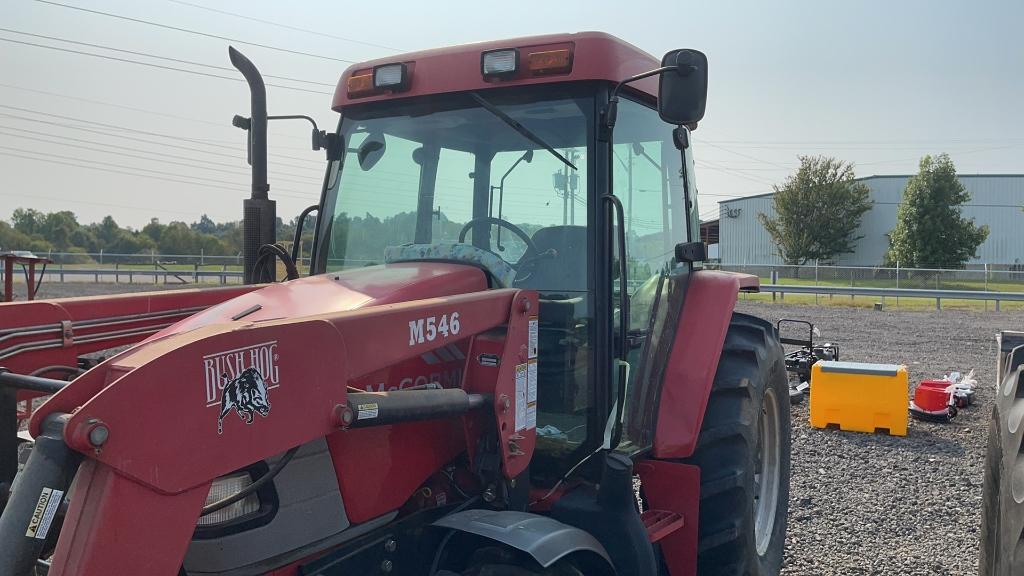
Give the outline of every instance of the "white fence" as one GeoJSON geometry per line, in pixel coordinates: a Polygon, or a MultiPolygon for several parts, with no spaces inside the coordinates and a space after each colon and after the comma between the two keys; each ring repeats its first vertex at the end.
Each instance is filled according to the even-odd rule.
{"type": "Polygon", "coordinates": [[[707,267],[758,275],[765,284],[864,288],[1013,292],[1024,292],[1024,271],[1013,266],[987,267],[980,269],[930,269],[891,267],[862,267],[806,265],[802,266],[755,264],[732,264],[725,263],[711,265],[707,267]]]}

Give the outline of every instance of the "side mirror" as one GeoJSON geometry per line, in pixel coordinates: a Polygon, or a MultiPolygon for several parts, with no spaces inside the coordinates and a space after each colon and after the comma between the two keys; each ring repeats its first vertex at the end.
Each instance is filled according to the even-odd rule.
{"type": "Polygon", "coordinates": [[[371,135],[362,143],[357,152],[357,156],[358,162],[362,170],[369,171],[380,159],[386,150],[386,142],[382,134],[377,135],[371,135]]]}
{"type": "Polygon", "coordinates": [[[666,71],[660,75],[658,105],[660,116],[665,122],[676,125],[691,125],[697,123],[704,117],[707,97],[708,73],[708,63],[706,55],[700,51],[687,49],[669,51],[662,60],[662,67],[673,67],[677,69],[666,71]]]}

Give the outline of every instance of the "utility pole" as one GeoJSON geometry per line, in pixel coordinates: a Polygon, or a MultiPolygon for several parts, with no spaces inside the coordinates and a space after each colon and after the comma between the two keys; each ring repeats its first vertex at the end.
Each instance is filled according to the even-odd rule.
{"type": "MultiPolygon", "coordinates": [[[[563,225],[571,224],[575,222],[575,206],[576,192],[578,188],[579,178],[578,174],[570,171],[569,166],[564,166],[553,174],[553,186],[557,194],[563,198],[563,225]]],[[[565,149],[564,154],[570,162],[575,163],[579,158],[579,153],[575,150],[565,149]]]]}
{"type": "MultiPolygon", "coordinates": [[[[567,179],[570,195],[569,208],[570,206],[570,223],[575,225],[575,206],[576,192],[578,185],[578,175],[574,172],[569,174],[569,168],[566,166],[567,179]]],[[[578,153],[574,150],[569,150],[568,157],[571,162],[575,164],[578,159],[578,153]]]]}

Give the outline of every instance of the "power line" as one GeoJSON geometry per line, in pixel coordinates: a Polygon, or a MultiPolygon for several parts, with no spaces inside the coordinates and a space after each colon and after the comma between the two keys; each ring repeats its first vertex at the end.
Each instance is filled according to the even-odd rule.
{"type": "MultiPolygon", "coordinates": [[[[244,175],[248,172],[240,166],[168,154],[161,152],[153,152],[141,150],[83,139],[79,139],[62,136],[60,140],[53,140],[3,132],[4,128],[36,134],[47,135],[46,133],[6,127],[0,125],[0,134],[49,144],[53,144],[75,148],[80,147],[66,142],[80,142],[98,146],[144,153],[158,156],[159,157],[145,156],[119,151],[95,150],[90,151],[108,154],[115,154],[122,157],[130,157],[143,160],[204,170],[215,171],[227,174],[222,168],[213,168],[189,163],[172,161],[166,158],[175,158],[230,168],[239,172],[230,175],[244,175]]],[[[306,175],[283,172],[276,172],[274,178],[302,185],[319,183],[319,180],[306,175]],[[295,180],[286,176],[305,179],[305,181],[295,180]]]]}
{"type": "MultiPolygon", "coordinates": [[[[225,122],[217,122],[166,113],[154,110],[130,106],[103,101],[90,99],[47,91],[8,84],[0,83],[0,87],[5,88],[56,97],[104,106],[174,119],[210,125],[226,130],[237,130],[225,122]]],[[[301,137],[287,134],[273,133],[276,136],[308,142],[308,137],[301,137]]],[[[309,150],[309,148],[286,147],[287,149],[302,150],[309,150]]],[[[299,159],[305,161],[312,161],[307,159],[299,159]]],[[[269,153],[274,154],[273,149],[269,153]]]]}
{"type": "MultiPolygon", "coordinates": [[[[957,156],[1000,150],[1018,148],[1023,145],[1005,145],[1007,146],[990,147],[965,151],[956,152],[957,156]]],[[[920,160],[920,156],[916,157],[892,160],[855,163],[855,166],[870,165],[887,164],[920,160]]]]}
{"type": "Polygon", "coordinates": [[[792,166],[787,166],[782,164],[765,160],[735,151],[725,147],[712,143],[713,142],[702,141],[701,143],[726,152],[739,156],[754,160],[758,162],[782,168],[782,169],[791,170],[792,166]]]}
{"type": "MultiPolygon", "coordinates": [[[[214,187],[221,190],[226,189],[219,186],[209,186],[195,182],[191,182],[169,178],[161,178],[117,170],[69,162],[51,158],[40,158],[21,154],[6,152],[0,152],[0,156],[5,156],[25,159],[80,168],[98,171],[159,180],[161,181],[209,187],[214,187]]],[[[241,191],[241,189],[235,189],[241,191]]]]}
{"type": "MultiPolygon", "coordinates": [[[[90,56],[98,58],[166,70],[181,72],[211,78],[223,79],[238,82],[245,82],[244,79],[220,75],[156,64],[82,51],[28,42],[7,38],[0,38],[0,41],[69,53],[90,56]]],[[[308,93],[328,95],[333,93],[268,83],[265,85],[279,88],[308,93]]]]}
{"type": "MultiPolygon", "coordinates": [[[[191,65],[235,73],[236,69],[230,67],[220,66],[187,60],[156,55],[149,53],[78,41],[62,38],[32,33],[0,27],[0,31],[65,43],[84,46],[156,59],[191,65]]],[[[330,87],[335,88],[335,84],[269,74],[263,74],[264,77],[330,87]]]]}
{"type": "Polygon", "coordinates": [[[402,51],[401,49],[340,36],[303,28],[293,26],[245,15],[196,4],[180,0],[167,0],[167,1],[225,15],[228,15],[277,27],[316,35],[320,36],[389,50],[402,51]]]}
{"type": "MultiPolygon", "coordinates": [[[[80,168],[97,169],[93,165],[103,166],[120,169],[133,170],[144,173],[162,176],[161,180],[225,190],[225,186],[236,191],[247,191],[243,188],[231,188],[229,187],[238,186],[239,182],[230,182],[201,177],[196,177],[175,173],[141,168],[119,164],[79,158],[63,156],[62,159],[76,160],[87,164],[75,166],[80,168]],[[185,181],[179,178],[186,178],[197,180],[197,182],[185,181]]],[[[61,164],[70,164],[70,163],[57,160],[47,153],[28,151],[12,147],[0,146],[0,150],[34,154],[45,156],[44,161],[51,161],[61,164]]],[[[312,195],[283,194],[276,190],[276,195],[303,199],[312,197],[312,195]]],[[[133,176],[148,177],[143,174],[136,174],[124,172],[119,173],[133,176]]],[[[291,192],[298,192],[288,189],[278,189],[291,192]]],[[[6,155],[18,156],[7,151],[6,155]]],[[[119,170],[107,170],[117,172],[119,170]]]]}
{"type": "Polygon", "coordinates": [[[119,125],[87,120],[72,116],[68,116],[29,108],[0,104],[0,108],[2,108],[44,116],[62,119],[85,124],[147,135],[167,138],[182,141],[189,141],[208,146],[220,148],[221,146],[205,142],[201,140],[136,129],[119,125]]]}
{"type": "Polygon", "coordinates": [[[157,111],[90,99],[25,87],[8,84],[0,83],[0,87],[39,94],[69,99],[84,102],[105,106],[161,116],[174,119],[206,124],[226,128],[231,128],[225,123],[212,121],[175,115],[157,111]]]}
{"type": "Polygon", "coordinates": [[[83,7],[60,3],[49,0],[35,0],[36,2],[109,17],[187,33],[204,37],[227,41],[245,45],[254,46],[286,53],[311,57],[321,59],[349,63],[354,63],[354,61],[326,56],[242,40],[184,28],[169,25],[116,14],[89,9],[83,7]]]}
{"type": "Polygon", "coordinates": [[[743,197],[742,195],[728,194],[709,193],[703,192],[697,192],[698,199],[700,197],[716,197],[735,198],[739,198],[743,197]]]}
{"type": "MultiPolygon", "coordinates": [[[[72,125],[26,117],[12,114],[0,113],[0,117],[7,117],[37,123],[55,126],[90,133],[128,140],[152,144],[165,147],[196,152],[195,148],[128,136],[97,130],[72,125]]],[[[237,155],[221,153],[212,151],[201,151],[205,154],[235,159],[239,159],[237,155]]],[[[177,139],[174,137],[161,135],[153,133],[152,134],[168,138],[177,139]]]]}
{"type": "MultiPolygon", "coordinates": [[[[67,158],[90,164],[133,170],[165,176],[169,176],[179,178],[187,178],[218,185],[231,186],[236,186],[240,183],[213,179],[204,177],[190,176],[183,174],[142,168],[120,164],[82,158],[65,156],[60,156],[60,158],[67,158]]],[[[43,152],[38,152],[12,147],[4,146],[0,146],[0,150],[6,150],[15,152],[32,153],[52,157],[50,154],[43,152]]]]}
{"type": "Polygon", "coordinates": [[[727,168],[716,165],[705,160],[696,160],[695,163],[699,166],[718,171],[734,177],[745,179],[754,182],[767,185],[772,185],[772,182],[764,179],[754,177],[746,174],[735,172],[727,168]]]}
{"type": "MultiPolygon", "coordinates": [[[[90,125],[99,126],[116,130],[121,131],[165,138],[177,141],[187,141],[219,149],[223,149],[223,146],[212,142],[220,142],[230,144],[234,144],[228,141],[212,141],[143,130],[118,125],[87,120],[76,117],[57,114],[33,109],[0,104],[0,108],[4,108],[48,117],[52,117],[90,125]]],[[[304,159],[300,159],[306,161],[320,163],[317,161],[304,159]]],[[[193,150],[190,147],[185,149],[193,150]]],[[[293,157],[288,158],[298,159],[293,157]]]]}
{"type": "MultiPolygon", "coordinates": [[[[201,139],[149,131],[115,124],[109,124],[67,116],[25,108],[4,105],[0,105],[1,108],[67,120],[81,123],[150,136],[154,136],[179,141],[189,141],[213,148],[223,149],[223,147],[201,139]]],[[[237,155],[206,151],[198,151],[192,148],[171,145],[167,143],[125,136],[102,131],[90,130],[73,125],[65,124],[10,114],[0,113],[0,116],[58,126],[121,138],[131,139],[156,144],[154,145],[186,150],[190,152],[200,152],[204,154],[234,159],[238,159],[237,155]]],[[[321,162],[293,156],[277,155],[282,157],[303,162],[310,162],[317,165],[323,165],[321,162]]],[[[287,164],[295,169],[301,166],[287,164]]]]}
{"type": "MultiPolygon", "coordinates": [[[[42,124],[55,126],[103,136],[151,144],[167,148],[179,149],[194,152],[200,152],[207,155],[229,158],[235,160],[239,159],[238,155],[204,150],[198,150],[190,147],[118,134],[71,125],[4,113],[0,113],[0,117],[12,118],[42,124]]],[[[309,168],[304,166],[281,162],[280,165],[301,169],[309,168]]],[[[282,157],[320,164],[319,162],[288,156],[282,157]]],[[[156,135],[172,139],[177,139],[171,136],[156,135]]]]}
{"type": "MultiPolygon", "coordinates": [[[[797,146],[811,144],[833,145],[842,144],[873,144],[922,143],[943,144],[955,142],[961,143],[1024,141],[1024,137],[1011,138],[1005,137],[998,138],[954,138],[932,139],[900,139],[878,140],[752,140],[715,140],[709,141],[719,144],[746,144],[792,145],[797,146]]],[[[700,142],[708,143],[707,139],[700,142]]]]}
{"type": "MultiPolygon", "coordinates": [[[[46,196],[33,194],[31,199],[42,199],[51,200],[63,203],[109,207],[151,213],[178,214],[195,216],[195,214],[183,211],[155,209],[147,207],[138,207],[126,205],[87,201],[83,200],[46,196]]],[[[6,193],[0,192],[0,196],[23,198],[23,194],[6,193]]],[[[221,215],[210,215],[219,218],[217,219],[232,221],[231,219],[221,215]]],[[[40,160],[33,158],[27,158],[29,159],[40,160]]],[[[0,155],[6,155],[1,152],[0,155]]]]}
{"type": "MultiPolygon", "coordinates": [[[[136,152],[148,152],[132,147],[106,143],[93,140],[76,138],[64,135],[59,135],[59,140],[55,141],[51,140],[39,140],[52,143],[60,143],[65,141],[76,142],[97,146],[101,146],[121,150],[126,150],[136,152]]],[[[231,164],[169,154],[163,151],[150,153],[154,154],[158,154],[162,157],[166,157],[201,162],[231,168],[241,168],[236,164],[231,164]]],[[[13,130],[19,132],[44,136],[56,136],[51,132],[43,132],[8,126],[0,124],[0,130],[13,130]]],[[[4,133],[10,136],[27,138],[27,137],[14,134],[4,133]]]]}

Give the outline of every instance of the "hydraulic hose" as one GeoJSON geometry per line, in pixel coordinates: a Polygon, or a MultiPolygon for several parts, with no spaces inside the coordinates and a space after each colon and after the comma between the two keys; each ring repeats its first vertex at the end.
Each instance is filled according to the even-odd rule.
{"type": "Polygon", "coordinates": [[[265,474],[248,486],[233,495],[212,503],[203,507],[201,511],[200,517],[207,515],[222,509],[244,499],[261,488],[269,482],[286,467],[300,447],[299,445],[288,450],[265,474]]]}

